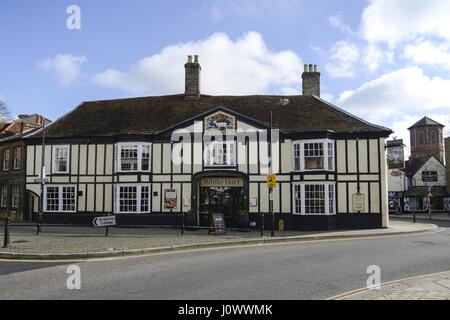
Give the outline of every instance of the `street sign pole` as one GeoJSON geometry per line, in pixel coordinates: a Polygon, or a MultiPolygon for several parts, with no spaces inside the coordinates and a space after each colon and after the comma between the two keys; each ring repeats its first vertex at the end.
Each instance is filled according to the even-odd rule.
{"type": "Polygon", "coordinates": [[[431,204],[432,196],[432,187],[431,184],[428,188],[428,206],[429,220],[432,220],[432,208],[431,204]]]}
{"type": "Polygon", "coordinates": [[[44,207],[44,200],[45,178],[45,133],[46,135],[45,128],[45,119],[44,119],[42,128],[43,132],[42,144],[41,157],[41,184],[40,182],[41,187],[41,191],[40,208],[37,218],[37,233],[35,234],[39,235],[42,232],[41,221],[43,215],[44,207]]]}
{"type": "MultiPolygon", "coordinates": [[[[273,173],[273,156],[272,139],[273,119],[273,113],[271,110],[270,115],[270,136],[269,157],[270,164],[269,168],[270,174],[271,176],[273,173]]],[[[275,219],[273,207],[273,188],[269,188],[269,208],[272,220],[271,231],[271,237],[275,236],[274,232],[275,224],[275,219]]]]}

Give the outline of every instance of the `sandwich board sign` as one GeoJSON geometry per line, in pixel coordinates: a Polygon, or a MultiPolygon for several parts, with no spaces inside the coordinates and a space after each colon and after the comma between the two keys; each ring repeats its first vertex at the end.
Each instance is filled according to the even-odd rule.
{"type": "Polygon", "coordinates": [[[219,213],[217,214],[212,214],[210,217],[209,231],[208,234],[214,233],[216,234],[220,233],[224,233],[226,230],[224,215],[219,213]]]}
{"type": "Polygon", "coordinates": [[[116,224],[116,216],[106,216],[102,217],[96,217],[93,222],[94,227],[98,228],[102,227],[106,227],[115,226],[116,224]]]}

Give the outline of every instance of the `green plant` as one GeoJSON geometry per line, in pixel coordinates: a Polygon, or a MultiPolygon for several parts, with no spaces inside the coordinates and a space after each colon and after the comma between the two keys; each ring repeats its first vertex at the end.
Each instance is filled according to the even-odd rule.
{"type": "Polygon", "coordinates": [[[244,209],[241,209],[240,211],[240,215],[243,216],[248,216],[248,211],[244,209]]]}
{"type": "Polygon", "coordinates": [[[192,208],[188,210],[187,214],[192,215],[196,214],[196,210],[192,208]]]}

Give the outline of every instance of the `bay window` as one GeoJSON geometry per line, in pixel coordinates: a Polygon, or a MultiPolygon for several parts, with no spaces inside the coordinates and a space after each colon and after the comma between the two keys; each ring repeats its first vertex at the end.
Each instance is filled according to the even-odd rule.
{"type": "Polygon", "coordinates": [[[69,173],[69,154],[70,146],[53,146],[53,173],[56,174],[62,174],[69,173]]]}
{"type": "Polygon", "coordinates": [[[313,183],[309,182],[307,183],[295,183],[293,189],[294,195],[293,206],[295,214],[308,215],[332,215],[336,214],[335,193],[335,187],[334,183],[313,183]]]}
{"type": "Polygon", "coordinates": [[[209,142],[205,142],[204,161],[206,166],[236,166],[236,141],[211,141],[209,142]]]}
{"type": "Polygon", "coordinates": [[[335,150],[333,141],[326,139],[320,140],[312,140],[298,141],[294,142],[292,151],[293,157],[293,163],[294,171],[333,171],[334,169],[335,150]]]}
{"type": "Polygon", "coordinates": [[[115,188],[115,213],[150,213],[150,186],[146,185],[116,185],[115,188]]]}
{"type": "Polygon", "coordinates": [[[45,188],[44,200],[45,208],[45,212],[76,212],[76,203],[77,199],[76,196],[77,194],[75,186],[62,186],[47,185],[45,188]]]}
{"type": "Polygon", "coordinates": [[[117,167],[116,165],[117,172],[131,172],[146,171],[150,171],[150,160],[151,144],[134,143],[129,144],[120,144],[116,146],[116,159],[117,167]]]}

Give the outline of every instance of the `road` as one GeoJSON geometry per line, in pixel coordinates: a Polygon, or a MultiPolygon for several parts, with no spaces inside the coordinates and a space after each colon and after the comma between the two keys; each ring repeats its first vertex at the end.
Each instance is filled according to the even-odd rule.
{"type": "Polygon", "coordinates": [[[28,263],[0,262],[0,299],[217,299],[221,300],[238,299],[324,299],[347,291],[365,287],[368,276],[367,268],[372,265],[378,265],[381,269],[382,282],[396,280],[408,277],[450,270],[450,221],[437,221],[434,223],[447,228],[442,232],[431,234],[370,239],[284,244],[196,251],[180,253],[77,263],[81,270],[81,290],[68,290],[66,286],[67,276],[67,265],[59,265],[28,263]]]}

